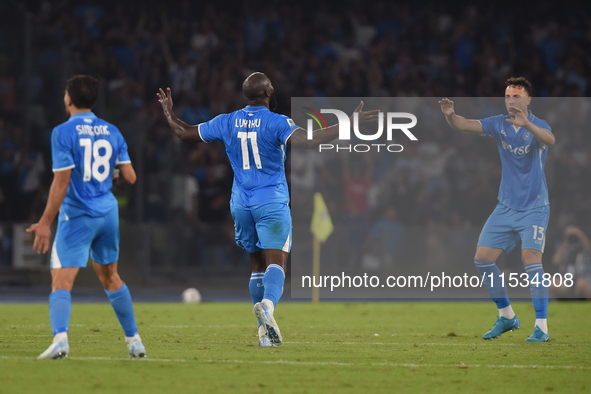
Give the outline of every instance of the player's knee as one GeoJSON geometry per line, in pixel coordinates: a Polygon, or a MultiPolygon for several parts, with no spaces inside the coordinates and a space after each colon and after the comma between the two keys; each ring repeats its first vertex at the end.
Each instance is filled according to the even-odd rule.
{"type": "Polygon", "coordinates": [[[525,252],[522,255],[522,260],[524,265],[528,265],[537,263],[541,263],[541,253],[525,252]]]}
{"type": "Polygon", "coordinates": [[[64,290],[71,291],[73,287],[73,280],[59,279],[58,280],[54,280],[52,284],[52,291],[60,290],[64,290]]]}
{"type": "Polygon", "coordinates": [[[532,257],[524,257],[523,260],[523,264],[525,265],[529,265],[537,263],[541,263],[538,260],[532,257]]]}
{"type": "Polygon", "coordinates": [[[487,247],[479,245],[477,248],[476,252],[475,257],[476,260],[496,262],[496,261],[502,252],[502,249],[487,247]]]}
{"type": "Polygon", "coordinates": [[[99,279],[101,282],[104,288],[110,291],[115,287],[119,288],[121,286],[122,282],[117,272],[113,272],[115,273],[109,273],[99,274],[99,279]]]}
{"type": "Polygon", "coordinates": [[[490,261],[490,256],[486,253],[482,251],[479,249],[477,249],[477,250],[474,257],[475,260],[486,261],[490,261]]]}
{"type": "Polygon", "coordinates": [[[77,273],[77,270],[67,269],[60,269],[52,271],[52,291],[61,290],[66,290],[70,291],[72,290],[77,273]]]}

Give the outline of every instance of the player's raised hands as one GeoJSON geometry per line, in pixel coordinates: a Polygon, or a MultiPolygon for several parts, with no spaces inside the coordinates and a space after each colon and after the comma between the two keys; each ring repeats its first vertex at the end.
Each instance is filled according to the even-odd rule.
{"type": "Polygon", "coordinates": [[[377,123],[379,120],[379,113],[382,112],[378,109],[376,110],[372,110],[364,112],[362,110],[364,103],[362,100],[356,109],[355,109],[354,113],[358,113],[358,120],[359,124],[370,123],[377,123]]]}
{"type": "MultiPolygon", "coordinates": [[[[176,117],[176,115],[172,112],[173,102],[170,88],[167,88],[166,93],[160,88],[157,94],[159,101],[162,106],[164,114],[169,125],[175,133],[182,141],[191,142],[201,142],[202,140],[199,131],[199,125],[190,126],[176,117]]],[[[124,176],[125,173],[121,172],[124,176]]]]}
{"type": "Polygon", "coordinates": [[[513,117],[506,120],[516,126],[521,127],[526,126],[529,122],[529,121],[523,110],[519,108],[514,106],[510,106],[508,109],[509,114],[513,117]]]}
{"type": "Polygon", "coordinates": [[[32,225],[26,229],[27,233],[35,232],[35,238],[33,248],[38,253],[46,253],[49,248],[51,232],[50,226],[39,222],[32,225]]]}
{"type": "Polygon", "coordinates": [[[438,102],[444,115],[449,116],[453,114],[454,114],[454,102],[448,98],[444,98],[438,102]]]}
{"type": "Polygon", "coordinates": [[[166,93],[160,88],[158,93],[157,94],[158,97],[163,109],[165,116],[169,117],[172,112],[173,102],[171,94],[171,89],[169,88],[168,87],[166,93]]]}

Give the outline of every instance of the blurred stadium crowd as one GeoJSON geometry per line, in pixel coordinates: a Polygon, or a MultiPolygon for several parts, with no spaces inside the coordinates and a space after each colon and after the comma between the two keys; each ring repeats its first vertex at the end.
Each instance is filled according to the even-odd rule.
{"type": "MultiPolygon", "coordinates": [[[[57,1],[42,1],[29,8],[32,17],[29,131],[23,127],[25,77],[22,6],[15,1],[3,2],[0,9],[6,17],[0,29],[0,145],[0,221],[34,221],[42,212],[51,179],[50,135],[53,127],[66,119],[62,102],[65,79],[80,72],[100,78],[102,92],[95,112],[123,129],[140,176],[139,191],[118,190],[126,218],[131,221],[179,221],[191,225],[226,222],[224,233],[231,239],[231,220],[228,209],[232,172],[221,144],[198,145],[180,144],[164,122],[156,95],[157,88],[171,86],[177,115],[192,125],[246,105],[241,90],[242,80],[253,71],[264,71],[275,84],[280,113],[290,113],[290,97],[306,96],[493,97],[503,94],[504,80],[510,76],[526,76],[533,84],[534,96],[565,97],[590,96],[591,11],[540,2],[536,7],[512,3],[510,11],[500,3],[470,5],[460,2],[407,3],[384,1],[311,2],[223,2],[89,1],[57,1]]],[[[318,180],[309,172],[310,163],[291,163],[294,181],[313,187],[317,184],[343,191],[343,199],[330,201],[347,211],[362,212],[373,224],[372,209],[384,208],[372,200],[371,191],[377,187],[389,190],[389,214],[399,225],[420,224],[445,228],[466,223],[482,225],[495,205],[500,176],[500,163],[494,141],[464,136],[450,129],[435,132],[424,146],[406,149],[390,163],[352,162],[347,165],[336,159],[324,164],[318,180]]],[[[552,208],[551,225],[562,229],[570,224],[591,226],[591,140],[587,129],[563,130],[556,126],[558,144],[549,151],[547,170],[552,208]]]]}

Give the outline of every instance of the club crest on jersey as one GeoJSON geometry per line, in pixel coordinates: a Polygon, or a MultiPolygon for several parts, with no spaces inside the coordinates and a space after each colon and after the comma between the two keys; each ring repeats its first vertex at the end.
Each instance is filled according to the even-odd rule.
{"type": "Polygon", "coordinates": [[[501,134],[505,136],[506,138],[507,136],[507,135],[504,130],[505,129],[501,129],[501,134]]]}
{"type": "Polygon", "coordinates": [[[523,139],[527,141],[527,139],[528,141],[530,137],[530,133],[526,133],[523,135],[523,139]]]}

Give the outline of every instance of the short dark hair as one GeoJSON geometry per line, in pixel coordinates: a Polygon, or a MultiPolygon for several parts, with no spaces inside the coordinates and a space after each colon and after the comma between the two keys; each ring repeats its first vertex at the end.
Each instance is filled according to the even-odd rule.
{"type": "Polygon", "coordinates": [[[531,95],[532,86],[531,84],[526,78],[522,77],[514,77],[507,79],[505,82],[506,87],[512,86],[523,87],[523,88],[530,97],[531,95]]]}
{"type": "Polygon", "coordinates": [[[98,80],[91,76],[85,75],[76,75],[67,81],[66,90],[72,101],[73,105],[77,108],[92,108],[97,98],[99,89],[99,84],[98,80]]]}

